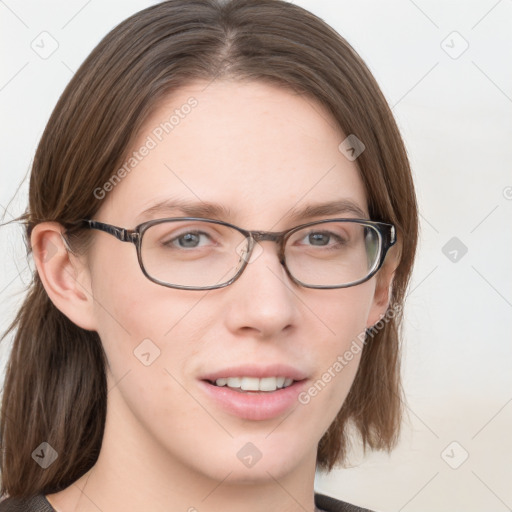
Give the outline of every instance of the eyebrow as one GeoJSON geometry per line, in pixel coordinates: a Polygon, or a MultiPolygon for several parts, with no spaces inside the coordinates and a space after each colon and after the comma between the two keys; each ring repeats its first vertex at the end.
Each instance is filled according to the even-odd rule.
{"type": "MultiPolygon", "coordinates": [[[[233,213],[230,208],[218,203],[199,201],[194,201],[179,199],[166,199],[155,204],[142,211],[135,219],[137,223],[149,217],[159,215],[168,215],[174,213],[180,213],[186,216],[208,218],[219,220],[229,219],[233,217],[233,213]]],[[[300,208],[292,207],[283,215],[282,219],[289,221],[298,221],[320,216],[352,214],[361,219],[367,219],[368,215],[362,208],[352,201],[347,199],[341,199],[328,202],[315,204],[308,204],[300,208]]]]}
{"type": "Polygon", "coordinates": [[[352,201],[347,199],[342,199],[324,203],[314,204],[309,204],[299,209],[293,208],[288,211],[283,218],[294,221],[316,217],[320,216],[352,214],[361,219],[365,219],[369,216],[362,208],[352,201]]]}
{"type": "Polygon", "coordinates": [[[218,220],[231,217],[232,213],[230,209],[220,204],[211,202],[183,200],[181,199],[166,199],[155,204],[142,211],[136,218],[136,222],[142,221],[146,218],[155,215],[168,214],[178,211],[186,216],[195,217],[211,218],[218,220]]]}

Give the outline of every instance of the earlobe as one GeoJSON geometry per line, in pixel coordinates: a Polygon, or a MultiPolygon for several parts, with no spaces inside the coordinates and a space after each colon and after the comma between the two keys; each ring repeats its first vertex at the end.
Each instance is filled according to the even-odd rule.
{"type": "Polygon", "coordinates": [[[59,310],[78,326],[88,330],[95,330],[93,311],[93,298],[90,286],[90,276],[87,268],[71,250],[64,236],[64,229],[60,224],[53,222],[43,222],[34,227],[31,234],[31,243],[34,262],[43,285],[50,299],[59,310]]]}

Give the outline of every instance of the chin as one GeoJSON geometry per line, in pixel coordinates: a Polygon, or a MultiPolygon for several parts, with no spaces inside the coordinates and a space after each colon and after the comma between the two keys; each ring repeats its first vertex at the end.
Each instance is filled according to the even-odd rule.
{"type": "Polygon", "coordinates": [[[299,440],[286,441],[280,436],[276,436],[276,440],[269,442],[272,434],[265,440],[267,434],[259,436],[248,436],[238,437],[225,444],[219,445],[217,450],[208,450],[201,459],[203,463],[210,461],[213,463],[200,466],[194,465],[197,470],[213,480],[222,481],[227,478],[229,483],[246,484],[262,484],[274,478],[280,479],[292,472],[299,466],[310,464],[314,472],[316,457],[316,449],[312,451],[311,462],[304,450],[304,443],[299,440]]]}

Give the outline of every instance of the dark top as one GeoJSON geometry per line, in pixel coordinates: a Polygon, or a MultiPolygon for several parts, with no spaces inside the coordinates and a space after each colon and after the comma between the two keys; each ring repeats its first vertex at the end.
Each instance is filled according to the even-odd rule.
{"type": "MultiPolygon", "coordinates": [[[[44,495],[38,495],[34,497],[21,500],[11,498],[7,498],[0,502],[0,512],[56,512],[44,495]]],[[[325,495],[314,493],[315,505],[323,512],[372,512],[372,511],[341,501],[325,495]]]]}

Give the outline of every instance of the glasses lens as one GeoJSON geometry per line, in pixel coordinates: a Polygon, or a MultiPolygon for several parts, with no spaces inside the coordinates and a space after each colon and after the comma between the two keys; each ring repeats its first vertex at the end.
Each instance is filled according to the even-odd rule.
{"type": "Polygon", "coordinates": [[[187,220],[189,221],[167,221],[150,226],[144,233],[142,238],[141,253],[142,263],[147,274],[158,281],[172,285],[188,287],[206,287],[218,285],[225,283],[234,277],[243,264],[248,247],[248,240],[238,230],[213,222],[187,220]]]}
{"type": "Polygon", "coordinates": [[[297,280],[306,285],[315,286],[341,286],[350,284],[364,279],[378,266],[381,249],[381,238],[377,229],[370,225],[353,221],[334,221],[321,223],[306,227],[294,232],[287,241],[285,252],[286,263],[290,272],[297,280]]]}

